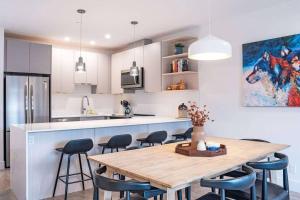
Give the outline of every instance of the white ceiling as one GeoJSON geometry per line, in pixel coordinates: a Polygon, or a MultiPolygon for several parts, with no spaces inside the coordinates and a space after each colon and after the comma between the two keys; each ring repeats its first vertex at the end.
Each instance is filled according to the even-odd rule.
{"type": "MultiPolygon", "coordinates": [[[[129,22],[134,19],[139,21],[136,31],[136,39],[148,38],[187,27],[196,26],[207,21],[208,12],[208,5],[207,0],[0,0],[0,24],[7,32],[63,41],[65,36],[70,37],[73,42],[79,42],[79,15],[75,12],[79,7],[87,10],[83,20],[83,42],[88,44],[90,40],[94,40],[97,47],[115,48],[126,44],[132,42],[132,28],[129,22]],[[103,37],[107,33],[111,34],[111,39],[108,40],[103,37]]],[[[235,16],[245,13],[250,12],[284,2],[281,0],[212,0],[212,11],[213,19],[235,16]]]]}

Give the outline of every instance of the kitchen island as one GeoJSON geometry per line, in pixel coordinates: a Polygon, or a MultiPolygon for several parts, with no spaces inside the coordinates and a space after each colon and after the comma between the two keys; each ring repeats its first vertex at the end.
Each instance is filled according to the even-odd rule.
{"type": "MultiPolygon", "coordinates": [[[[168,139],[170,139],[172,134],[182,132],[191,126],[190,119],[179,119],[164,117],[135,117],[128,119],[99,120],[89,121],[65,122],[40,123],[15,125],[11,127],[11,187],[18,200],[29,199],[44,199],[52,196],[53,189],[59,161],[60,154],[54,148],[63,147],[69,140],[87,138],[91,138],[94,143],[94,147],[89,153],[89,155],[100,154],[101,150],[97,145],[98,143],[105,142],[113,135],[126,134],[131,134],[133,139],[132,145],[138,145],[135,139],[147,136],[151,132],[160,130],[164,130],[168,132],[168,139]]],[[[79,164],[76,156],[72,156],[70,173],[79,172],[79,164]]],[[[64,193],[64,184],[58,181],[56,196],[64,193]]],[[[73,192],[81,190],[81,184],[73,184],[69,186],[69,192],[73,192]]],[[[61,174],[66,174],[66,160],[63,160],[61,174]]],[[[83,159],[83,170],[87,172],[88,168],[86,163],[83,159]]],[[[86,183],[86,188],[92,187],[91,180],[86,183]]],[[[98,167],[92,163],[94,169],[98,167]]]]}

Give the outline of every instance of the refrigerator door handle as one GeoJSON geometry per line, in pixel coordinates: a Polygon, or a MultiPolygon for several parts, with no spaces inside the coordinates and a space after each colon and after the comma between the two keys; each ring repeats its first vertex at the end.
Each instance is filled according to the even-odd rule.
{"type": "Polygon", "coordinates": [[[27,84],[25,84],[24,87],[24,103],[25,117],[25,124],[28,123],[28,91],[27,84]]]}
{"type": "Polygon", "coordinates": [[[31,119],[30,123],[33,123],[34,119],[34,100],[33,89],[33,85],[30,85],[30,99],[31,97],[30,101],[31,105],[30,104],[31,114],[31,119]]]}

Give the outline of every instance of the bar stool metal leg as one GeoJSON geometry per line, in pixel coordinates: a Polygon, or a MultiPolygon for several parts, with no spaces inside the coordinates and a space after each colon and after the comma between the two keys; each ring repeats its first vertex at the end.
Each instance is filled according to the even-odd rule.
{"type": "Polygon", "coordinates": [[[68,155],[68,158],[67,171],[65,185],[66,183],[65,190],[65,195],[64,200],[67,200],[68,190],[69,175],[70,167],[70,163],[71,155],[68,155]]]}
{"type": "Polygon", "coordinates": [[[87,153],[84,153],[86,158],[89,170],[91,179],[94,186],[94,182],[93,175],[90,163],[88,159],[88,157],[87,153]]]}
{"type": "Polygon", "coordinates": [[[57,174],[56,178],[53,192],[53,196],[52,197],[56,196],[55,195],[57,184],[60,172],[62,162],[64,154],[65,153],[61,153],[61,155],[58,168],[57,174]]]}
{"type": "Polygon", "coordinates": [[[82,181],[81,180],[82,184],[82,189],[85,190],[84,180],[82,167],[81,156],[79,152],[78,155],[78,156],[80,168],[81,179],[82,181]]]}

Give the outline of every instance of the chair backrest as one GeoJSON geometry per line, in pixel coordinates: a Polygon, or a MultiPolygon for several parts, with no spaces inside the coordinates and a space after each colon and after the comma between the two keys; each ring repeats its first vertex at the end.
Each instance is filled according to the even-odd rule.
{"type": "Polygon", "coordinates": [[[263,170],[262,191],[262,195],[263,199],[267,199],[268,191],[267,177],[267,173],[265,173],[269,170],[283,170],[283,187],[284,189],[288,194],[289,190],[288,173],[287,169],[289,160],[288,161],[288,156],[285,155],[281,153],[275,153],[274,156],[277,159],[275,160],[270,161],[252,162],[248,162],[247,164],[255,169],[259,169],[263,170]]]}
{"type": "Polygon", "coordinates": [[[245,139],[240,139],[242,140],[251,141],[258,142],[271,143],[269,141],[261,139],[251,138],[243,138],[245,139]]]}
{"type": "Polygon", "coordinates": [[[187,129],[184,134],[186,138],[191,138],[192,137],[193,127],[190,127],[192,128],[187,129]]]}
{"type": "Polygon", "coordinates": [[[63,149],[63,153],[68,154],[86,153],[86,152],[90,151],[93,147],[93,143],[92,139],[79,139],[77,140],[72,140],[67,143],[64,147],[63,149]]]}
{"type": "Polygon", "coordinates": [[[247,166],[242,166],[242,171],[243,171],[245,175],[237,178],[223,179],[207,179],[205,178],[201,179],[201,186],[205,187],[216,188],[220,189],[221,199],[225,199],[225,190],[243,190],[251,188],[251,195],[252,199],[255,199],[256,195],[255,187],[256,173],[251,167],[247,166]]]}
{"type": "Polygon", "coordinates": [[[94,174],[94,179],[95,187],[105,190],[110,191],[126,191],[127,200],[128,199],[130,199],[130,191],[142,191],[149,190],[151,189],[151,185],[147,182],[138,182],[130,180],[128,181],[121,180],[117,180],[109,178],[102,176],[102,174],[106,171],[106,167],[101,167],[96,170],[94,174]]]}
{"type": "Polygon", "coordinates": [[[146,139],[147,142],[150,143],[162,143],[167,137],[167,132],[165,131],[158,131],[150,133],[146,139]]]}
{"type": "Polygon", "coordinates": [[[121,135],[116,135],[111,137],[107,144],[107,147],[112,148],[125,148],[131,144],[132,140],[132,136],[129,134],[123,134],[121,135]]]}

